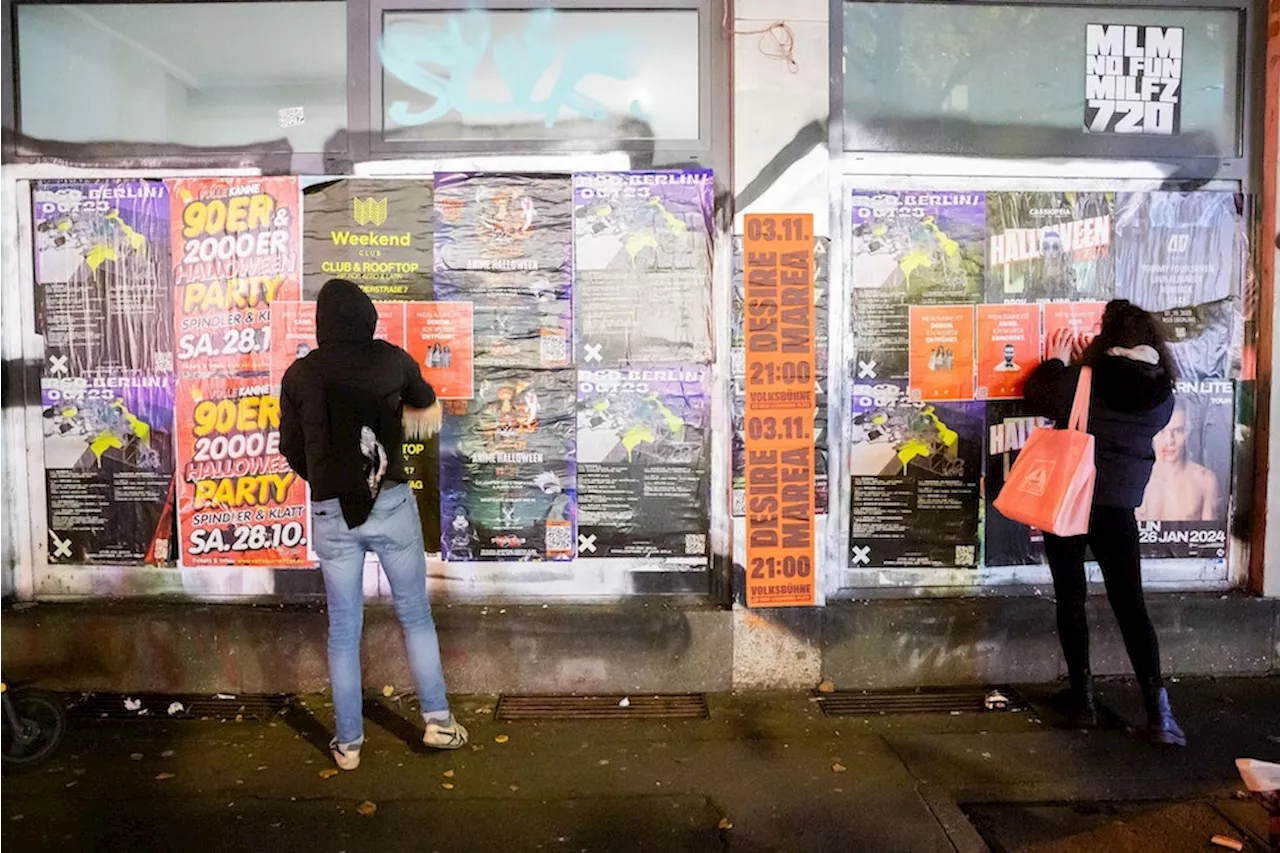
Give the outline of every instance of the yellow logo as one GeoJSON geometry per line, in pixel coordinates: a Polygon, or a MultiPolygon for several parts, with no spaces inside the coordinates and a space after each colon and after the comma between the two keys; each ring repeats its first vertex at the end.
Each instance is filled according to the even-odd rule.
{"type": "Polygon", "coordinates": [[[388,218],[388,202],[387,197],[377,201],[373,198],[365,199],[353,198],[353,217],[356,223],[361,226],[382,226],[388,218]]]}

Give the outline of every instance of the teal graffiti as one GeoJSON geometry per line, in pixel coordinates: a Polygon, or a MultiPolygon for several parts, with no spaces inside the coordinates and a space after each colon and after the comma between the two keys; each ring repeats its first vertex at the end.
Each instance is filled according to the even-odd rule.
{"type": "MultiPolygon", "coordinates": [[[[624,81],[630,77],[628,37],[622,33],[608,33],[561,43],[556,37],[556,16],[552,8],[528,12],[522,32],[492,40],[489,13],[479,9],[449,16],[443,27],[418,20],[397,20],[386,27],[378,49],[385,72],[434,100],[419,110],[406,100],[396,100],[387,108],[388,117],[401,126],[417,126],[436,121],[455,110],[462,116],[541,115],[547,128],[553,127],[564,109],[597,121],[609,116],[610,110],[603,103],[578,91],[579,84],[586,77],[596,74],[624,81]],[[492,62],[511,97],[507,100],[472,99],[471,88],[492,44],[492,62]],[[535,101],[534,88],[557,63],[560,67],[549,95],[535,101]]],[[[633,116],[644,119],[639,103],[633,100],[629,108],[633,116]]]]}

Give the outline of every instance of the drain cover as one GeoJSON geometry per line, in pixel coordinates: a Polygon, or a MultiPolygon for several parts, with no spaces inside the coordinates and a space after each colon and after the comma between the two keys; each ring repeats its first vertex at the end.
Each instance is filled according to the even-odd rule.
{"type": "Polygon", "coordinates": [[[708,718],[709,712],[704,694],[652,694],[631,696],[617,695],[586,696],[544,695],[504,695],[500,696],[495,715],[496,719],[508,721],[569,720],[595,720],[649,718],[708,718]]]}
{"type": "MultiPolygon", "coordinates": [[[[826,716],[873,716],[897,714],[918,714],[964,712],[986,712],[985,699],[992,688],[960,688],[956,689],[924,689],[905,691],[840,691],[830,694],[817,694],[820,706],[826,716]]],[[[1025,707],[1025,701],[1011,688],[1003,687],[998,690],[1008,701],[1008,710],[1020,710],[1025,707]]]]}
{"type": "Polygon", "coordinates": [[[148,720],[165,719],[198,720],[204,719],[231,720],[237,717],[250,720],[267,720],[282,714],[290,706],[291,696],[279,694],[219,694],[137,694],[93,693],[84,695],[69,701],[69,711],[79,717],[118,720],[148,720]]]}

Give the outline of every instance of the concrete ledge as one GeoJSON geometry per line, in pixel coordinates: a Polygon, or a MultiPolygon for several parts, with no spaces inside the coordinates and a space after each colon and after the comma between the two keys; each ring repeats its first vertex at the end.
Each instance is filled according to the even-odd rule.
{"type": "MultiPolygon", "coordinates": [[[[36,678],[52,689],[175,692],[312,692],[327,688],[326,617],[320,608],[288,606],[87,603],[36,606],[4,615],[3,656],[6,676],[36,678]]],[[[732,628],[727,611],[631,602],[622,606],[444,606],[435,612],[449,689],[458,693],[729,690],[731,686],[732,628]]],[[[412,689],[399,623],[388,606],[369,605],[366,609],[362,656],[366,685],[412,689]]]]}
{"type": "MultiPolygon", "coordinates": [[[[1054,601],[1045,597],[883,600],[844,603],[825,608],[823,632],[823,672],[841,687],[882,688],[972,684],[1047,682],[1065,674],[1056,636],[1054,601]]],[[[1146,600],[1160,640],[1165,672],[1170,675],[1259,675],[1280,671],[1280,600],[1251,598],[1242,594],[1150,594],[1146,600]]],[[[1128,675],[1132,673],[1115,621],[1104,596],[1093,596],[1089,602],[1092,664],[1097,675],[1128,675]]]]}
{"type": "MultiPolygon", "coordinates": [[[[613,605],[437,606],[436,617],[449,689],[459,693],[536,692],[669,692],[807,688],[824,676],[853,689],[1052,681],[1062,674],[1051,599],[1039,597],[884,600],[834,603],[823,609],[736,611],[643,598],[613,605]]],[[[91,602],[32,606],[4,613],[3,664],[7,677],[36,679],[54,689],[155,692],[312,692],[327,688],[326,618],[320,607],[91,602]]],[[[1168,675],[1258,675],[1280,671],[1280,602],[1242,595],[1149,595],[1168,675]]],[[[367,605],[363,652],[366,685],[412,689],[401,634],[390,607],[367,605]]],[[[1104,597],[1090,599],[1094,672],[1128,675],[1130,665],[1104,597]]]]}

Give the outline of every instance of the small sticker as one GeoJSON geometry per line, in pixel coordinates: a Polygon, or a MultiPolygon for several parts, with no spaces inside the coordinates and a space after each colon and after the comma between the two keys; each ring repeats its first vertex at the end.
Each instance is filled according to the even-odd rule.
{"type": "Polygon", "coordinates": [[[305,116],[304,107],[299,106],[288,108],[278,110],[280,128],[288,128],[298,126],[305,124],[305,116]]]}

